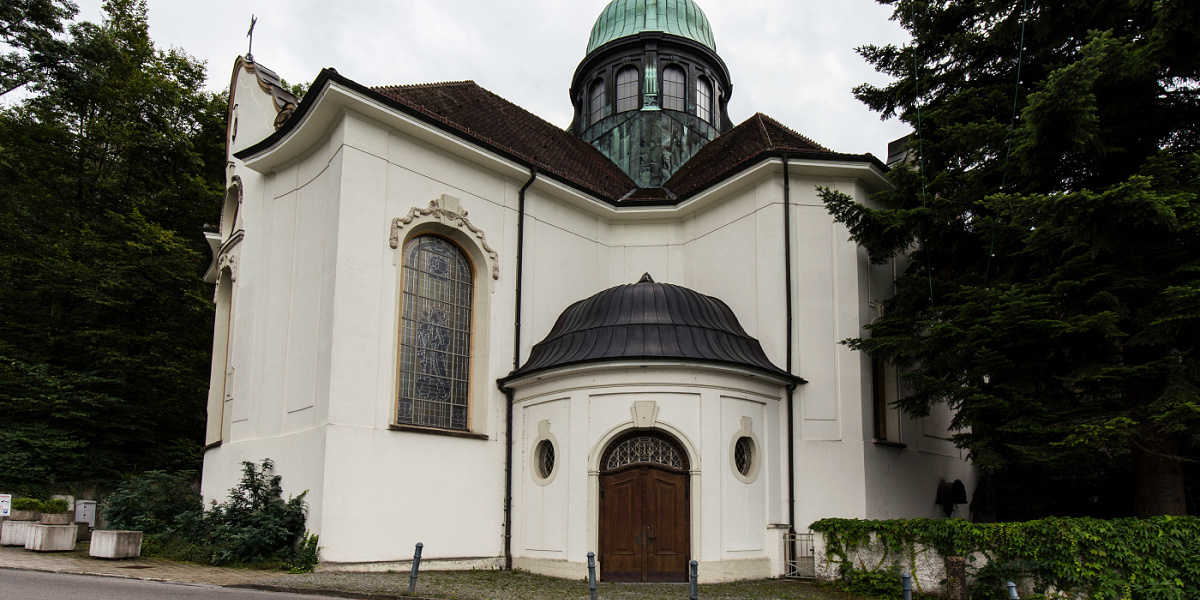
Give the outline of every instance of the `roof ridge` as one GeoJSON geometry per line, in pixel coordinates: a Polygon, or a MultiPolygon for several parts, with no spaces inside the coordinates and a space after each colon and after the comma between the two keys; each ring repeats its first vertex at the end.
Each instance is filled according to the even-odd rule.
{"type": "Polygon", "coordinates": [[[823,151],[830,152],[834,151],[827,147],[804,135],[776,120],[768,115],[761,113],[757,113],[757,116],[769,122],[773,125],[782,129],[793,135],[798,137],[806,142],[823,151]]]}
{"type": "Polygon", "coordinates": [[[766,139],[768,146],[772,148],[774,147],[774,143],[768,131],[764,122],[764,118],[769,120],[771,119],[761,112],[758,112],[750,118],[758,120],[759,128],[766,139]]]}
{"type": "Polygon", "coordinates": [[[477,84],[472,80],[451,80],[453,81],[434,82],[411,84],[400,84],[392,85],[374,86],[371,88],[377,90],[392,89],[424,89],[440,87],[462,86],[469,85],[483,88],[477,84]]]}

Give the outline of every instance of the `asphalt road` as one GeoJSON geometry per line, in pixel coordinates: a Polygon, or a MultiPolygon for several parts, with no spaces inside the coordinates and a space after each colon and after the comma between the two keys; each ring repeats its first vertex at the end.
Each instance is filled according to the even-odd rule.
{"type": "Polygon", "coordinates": [[[0,597],[25,600],[200,600],[318,600],[329,596],[313,596],[228,588],[209,585],[146,581],[121,578],[0,569],[0,597]]]}

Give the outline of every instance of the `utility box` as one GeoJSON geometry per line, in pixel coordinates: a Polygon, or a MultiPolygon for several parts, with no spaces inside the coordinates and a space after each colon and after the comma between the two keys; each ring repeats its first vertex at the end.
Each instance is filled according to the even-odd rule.
{"type": "Polygon", "coordinates": [[[75,522],[85,522],[93,529],[96,525],[96,501],[88,500],[79,500],[75,502],[75,522]]]}

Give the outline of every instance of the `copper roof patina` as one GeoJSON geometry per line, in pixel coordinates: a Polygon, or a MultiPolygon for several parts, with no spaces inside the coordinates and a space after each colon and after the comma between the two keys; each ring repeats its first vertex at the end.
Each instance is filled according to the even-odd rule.
{"type": "Polygon", "coordinates": [[[747,334],[728,305],[716,298],[676,285],[655,282],[647,273],[639,282],[610,288],[569,306],[560,316],[546,338],[534,346],[527,362],[507,379],[564,366],[619,360],[653,361],[660,360],[702,362],[742,367],[793,381],[801,381],[773,364],[765,354],[759,341],[747,334]]]}
{"type": "Polygon", "coordinates": [[[708,19],[700,8],[691,0],[613,0],[602,12],[593,26],[587,49],[587,54],[610,42],[646,31],[663,32],[695,41],[716,52],[716,45],[708,19]]]}

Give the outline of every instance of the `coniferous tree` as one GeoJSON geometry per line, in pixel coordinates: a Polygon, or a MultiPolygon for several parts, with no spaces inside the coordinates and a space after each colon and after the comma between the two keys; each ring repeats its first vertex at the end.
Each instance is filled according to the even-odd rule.
{"type": "Polygon", "coordinates": [[[1003,485],[1037,492],[1008,498],[1033,508],[1008,515],[1072,511],[1061,502],[1038,505],[1034,494],[1077,493],[1105,484],[1114,495],[1122,472],[1131,472],[1135,512],[1140,516],[1186,513],[1185,472],[1200,450],[1200,100],[1200,4],[1190,0],[1079,0],[1067,1],[879,0],[895,7],[893,17],[913,35],[908,46],[866,46],[859,53],[894,81],[884,86],[859,86],[855,95],[885,118],[897,116],[914,128],[907,161],[890,172],[895,189],[874,195],[875,210],[830,190],[822,191],[827,207],[878,264],[896,259],[906,266],[884,316],[850,345],[897,364],[910,391],[898,404],[910,415],[922,415],[943,402],[956,411],[957,443],[969,449],[976,464],[1003,485]]]}
{"type": "Polygon", "coordinates": [[[134,470],[197,468],[203,430],[212,323],[211,289],[199,279],[208,257],[200,226],[217,218],[222,194],[225,101],[203,90],[204,66],[179,50],[156,51],[148,35],[145,0],[110,0],[104,4],[105,22],[72,24],[63,52],[22,102],[0,110],[0,281],[0,404],[0,426],[5,444],[0,449],[0,464],[18,464],[23,468],[0,470],[0,478],[14,484],[109,479],[134,470]]]}

